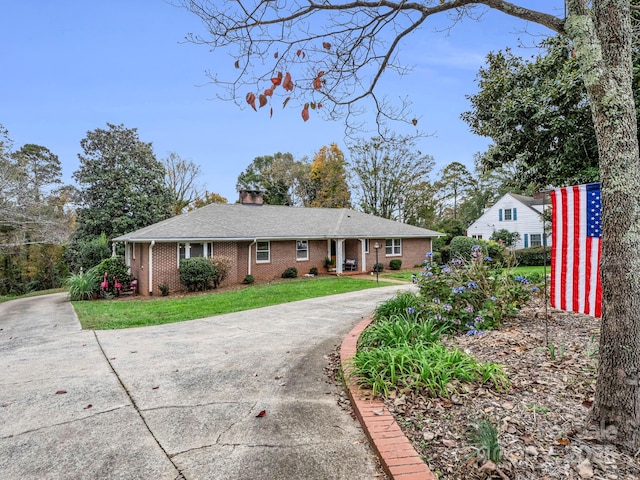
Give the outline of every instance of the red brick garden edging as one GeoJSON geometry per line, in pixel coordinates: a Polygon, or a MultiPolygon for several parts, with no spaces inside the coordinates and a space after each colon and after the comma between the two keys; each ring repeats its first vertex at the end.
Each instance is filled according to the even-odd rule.
{"type": "Polygon", "coordinates": [[[382,401],[373,398],[370,392],[359,387],[353,378],[349,378],[350,369],[348,362],[356,352],[356,345],[359,337],[363,330],[371,323],[372,319],[368,318],[357,324],[354,328],[344,339],[341,346],[340,357],[348,394],[356,414],[372,446],[377,454],[386,473],[394,480],[436,480],[437,478],[426,465],[402,431],[395,420],[382,401]]]}

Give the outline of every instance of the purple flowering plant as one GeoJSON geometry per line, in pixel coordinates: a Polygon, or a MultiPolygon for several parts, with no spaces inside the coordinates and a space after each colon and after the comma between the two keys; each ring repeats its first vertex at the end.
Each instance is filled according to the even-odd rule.
{"type": "Polygon", "coordinates": [[[449,326],[448,331],[464,330],[473,335],[481,335],[484,330],[491,329],[501,323],[503,319],[515,315],[522,304],[528,301],[531,295],[536,293],[540,290],[524,277],[514,277],[510,272],[510,268],[496,263],[486,256],[480,245],[474,245],[469,260],[457,258],[444,265],[436,264],[430,256],[423,262],[423,271],[419,278],[420,295],[424,300],[424,308],[427,317],[439,319],[449,326]]]}

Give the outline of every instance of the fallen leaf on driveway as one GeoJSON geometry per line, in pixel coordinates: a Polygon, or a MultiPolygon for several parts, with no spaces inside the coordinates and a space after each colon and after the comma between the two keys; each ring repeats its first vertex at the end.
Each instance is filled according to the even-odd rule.
{"type": "Polygon", "coordinates": [[[262,410],[255,416],[258,417],[264,417],[266,414],[266,410],[262,410]]]}
{"type": "Polygon", "coordinates": [[[154,389],[159,389],[159,386],[155,386],[151,388],[153,389],[156,390],[154,389]]]}
{"type": "Polygon", "coordinates": [[[65,394],[68,392],[65,390],[59,390],[54,393],[58,394],[65,394]]]}
{"type": "Polygon", "coordinates": [[[84,406],[84,409],[89,409],[93,407],[93,406],[92,404],[88,404],[85,408],[84,406]]]}

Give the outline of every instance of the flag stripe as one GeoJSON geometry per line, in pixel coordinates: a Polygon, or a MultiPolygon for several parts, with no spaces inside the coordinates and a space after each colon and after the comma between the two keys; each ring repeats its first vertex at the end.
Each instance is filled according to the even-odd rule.
{"type": "Polygon", "coordinates": [[[584,313],[595,316],[601,316],[601,300],[602,294],[599,268],[601,247],[600,204],[600,195],[599,184],[589,184],[556,189],[551,192],[552,208],[552,242],[551,269],[551,305],[556,308],[584,313]]]}

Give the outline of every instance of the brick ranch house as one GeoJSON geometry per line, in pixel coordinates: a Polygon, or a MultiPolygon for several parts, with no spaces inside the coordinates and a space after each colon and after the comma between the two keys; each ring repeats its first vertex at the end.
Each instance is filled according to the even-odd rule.
{"type": "Polygon", "coordinates": [[[295,267],[301,276],[314,267],[320,272],[324,271],[325,257],[335,258],[335,272],[340,275],[345,268],[361,272],[373,271],[376,256],[375,245],[379,246],[377,260],[388,268],[390,260],[401,259],[403,267],[412,267],[423,262],[425,254],[432,251],[432,239],[444,234],[348,209],[314,208],[263,205],[259,191],[241,191],[238,204],[211,204],[112,239],[125,245],[125,261],[133,276],[138,279],[138,291],[143,295],[153,295],[161,284],[166,283],[172,292],[184,289],[179,280],[179,264],[182,258],[224,256],[231,258],[232,267],[225,284],[241,283],[249,273],[257,280],[279,279],[286,268],[295,267]]]}

